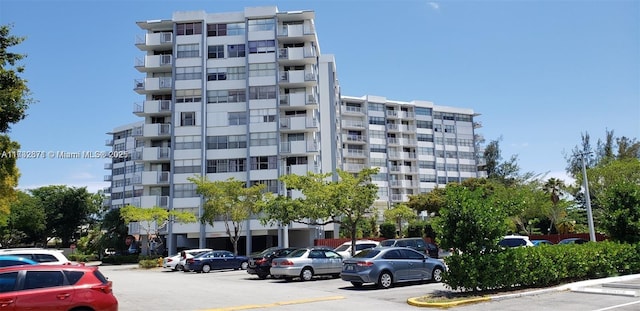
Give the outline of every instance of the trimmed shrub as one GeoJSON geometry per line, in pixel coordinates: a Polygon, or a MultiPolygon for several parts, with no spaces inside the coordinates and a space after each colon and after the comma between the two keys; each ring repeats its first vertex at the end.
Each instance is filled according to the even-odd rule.
{"type": "Polygon", "coordinates": [[[139,261],[139,266],[140,268],[149,269],[154,268],[159,266],[159,261],[156,259],[145,259],[139,261]]]}
{"type": "Polygon", "coordinates": [[[397,237],[396,236],[396,225],[390,222],[386,222],[380,225],[380,232],[381,236],[388,239],[397,237]]]}

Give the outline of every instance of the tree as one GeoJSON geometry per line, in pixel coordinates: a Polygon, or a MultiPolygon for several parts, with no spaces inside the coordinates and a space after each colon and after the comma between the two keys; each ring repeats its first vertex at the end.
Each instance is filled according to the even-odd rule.
{"type": "Polygon", "coordinates": [[[404,204],[398,204],[392,208],[384,211],[384,216],[385,220],[394,222],[398,225],[399,237],[403,236],[402,225],[403,222],[407,222],[416,218],[417,216],[415,211],[404,204]]]}
{"type": "Polygon", "coordinates": [[[486,162],[484,169],[487,173],[487,178],[498,181],[507,186],[519,183],[532,178],[536,175],[531,172],[522,173],[521,174],[517,155],[513,155],[507,160],[503,162],[499,143],[503,139],[501,137],[490,142],[486,147],[483,155],[486,162]]]}
{"type": "Polygon", "coordinates": [[[296,198],[292,198],[285,196],[268,196],[265,203],[264,216],[261,221],[265,224],[288,224],[293,222],[311,225],[325,225],[331,223],[343,224],[349,226],[349,234],[352,239],[352,250],[355,250],[355,242],[359,223],[366,221],[366,216],[372,212],[372,205],[377,197],[377,186],[371,182],[371,176],[378,173],[378,168],[366,168],[355,175],[341,170],[337,170],[337,180],[333,181],[329,180],[331,173],[319,174],[310,172],[303,176],[293,174],[281,176],[282,180],[288,189],[300,191],[303,196],[296,198]]]}
{"type": "Polygon", "coordinates": [[[561,219],[567,216],[566,210],[567,206],[566,201],[561,199],[563,192],[566,187],[563,181],[555,178],[549,178],[545,183],[542,189],[549,197],[551,204],[551,208],[547,209],[546,215],[550,221],[548,232],[550,234],[552,230],[552,226],[556,226],[560,219],[561,219]]]}
{"type": "Polygon", "coordinates": [[[99,244],[102,249],[111,248],[123,254],[127,252],[127,247],[125,243],[125,240],[128,234],[128,227],[125,222],[120,216],[120,209],[111,209],[105,213],[101,220],[100,227],[103,233],[99,239],[99,244]]]}
{"type": "Polygon", "coordinates": [[[479,254],[495,249],[498,241],[507,231],[506,220],[509,214],[507,211],[512,203],[503,201],[503,194],[497,188],[502,187],[498,184],[490,183],[477,187],[469,187],[459,184],[451,183],[446,186],[446,207],[441,209],[439,217],[433,220],[434,224],[434,229],[437,233],[438,244],[443,248],[455,248],[467,254],[479,254]]]}
{"type": "Polygon", "coordinates": [[[238,255],[238,242],[243,225],[251,215],[259,213],[262,207],[260,203],[263,198],[263,192],[266,186],[263,184],[256,184],[250,187],[246,187],[245,182],[231,178],[224,181],[210,181],[205,177],[188,179],[192,182],[197,186],[196,192],[205,198],[204,211],[200,219],[201,223],[207,223],[213,226],[217,218],[221,216],[225,226],[225,230],[230,239],[234,249],[234,254],[238,255]]]}
{"type": "Polygon", "coordinates": [[[100,207],[92,198],[92,194],[87,191],[86,187],[77,188],[60,185],[54,185],[37,188],[30,190],[30,193],[39,200],[45,211],[46,217],[46,229],[42,237],[40,237],[45,246],[51,238],[60,238],[64,247],[67,247],[70,243],[76,239],[76,234],[81,226],[86,225],[90,222],[90,216],[98,212],[100,207]]]}
{"type": "Polygon", "coordinates": [[[409,201],[405,204],[409,207],[417,212],[426,211],[433,214],[438,215],[439,211],[444,205],[444,188],[436,188],[431,191],[427,193],[422,193],[414,195],[409,196],[409,201]]]}
{"type": "Polygon", "coordinates": [[[29,98],[30,92],[26,81],[19,76],[24,72],[24,67],[15,65],[26,56],[18,53],[9,52],[9,48],[17,45],[24,41],[26,38],[10,35],[11,26],[4,25],[0,27],[0,153],[0,226],[7,223],[11,203],[17,199],[15,189],[18,184],[19,173],[16,162],[17,158],[15,152],[19,151],[20,145],[16,142],[12,141],[8,135],[11,125],[16,123],[25,118],[27,107],[34,101],[29,98]]]}
{"type": "Polygon", "coordinates": [[[157,250],[163,243],[159,236],[160,230],[166,226],[171,220],[180,223],[189,223],[196,222],[197,220],[196,216],[191,213],[186,211],[168,210],[164,208],[155,206],[150,208],[138,207],[129,205],[120,209],[120,217],[124,220],[125,224],[129,224],[131,222],[138,222],[140,226],[145,232],[148,239],[148,247],[147,254],[150,252],[157,255],[157,250]],[[153,243],[157,243],[155,247],[153,247],[153,243]]]}
{"type": "Polygon", "coordinates": [[[39,204],[38,200],[27,193],[22,191],[17,191],[17,200],[11,203],[11,212],[7,224],[0,227],[0,242],[3,247],[11,247],[23,244],[32,244],[39,241],[46,227],[46,218],[44,208],[39,204]]]}

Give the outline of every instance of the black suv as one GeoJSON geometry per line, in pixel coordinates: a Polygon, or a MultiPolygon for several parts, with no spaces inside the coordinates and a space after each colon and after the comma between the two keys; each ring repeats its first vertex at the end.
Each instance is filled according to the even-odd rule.
{"type": "Polygon", "coordinates": [[[270,274],[271,263],[274,258],[283,257],[287,255],[298,248],[290,248],[273,247],[265,249],[264,251],[258,253],[254,253],[249,256],[250,257],[248,266],[247,273],[257,275],[261,279],[267,278],[270,274]]]}
{"type": "Polygon", "coordinates": [[[434,244],[426,242],[423,238],[401,238],[399,239],[391,239],[385,240],[380,242],[380,246],[387,247],[408,247],[416,250],[426,254],[430,257],[435,259],[439,259],[439,248],[434,244]]]}

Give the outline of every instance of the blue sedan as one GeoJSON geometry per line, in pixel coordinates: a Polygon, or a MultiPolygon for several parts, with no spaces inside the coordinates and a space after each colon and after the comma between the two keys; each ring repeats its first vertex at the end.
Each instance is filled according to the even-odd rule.
{"type": "Polygon", "coordinates": [[[239,270],[239,269],[246,270],[249,262],[249,258],[245,256],[238,256],[229,251],[221,250],[214,250],[214,251],[202,253],[192,258],[187,259],[184,271],[187,272],[191,271],[208,273],[212,270],[232,269],[239,270]]]}
{"type": "Polygon", "coordinates": [[[6,256],[0,256],[0,268],[5,267],[20,265],[34,265],[38,264],[36,261],[22,257],[16,256],[4,255],[6,256]]]}
{"type": "Polygon", "coordinates": [[[445,266],[442,261],[428,257],[424,254],[412,249],[404,247],[378,247],[361,251],[352,258],[344,260],[341,275],[342,280],[351,282],[356,287],[362,287],[364,283],[373,283],[382,288],[390,288],[394,283],[414,281],[423,281],[428,280],[438,282],[442,282],[442,274],[445,270],[445,266]]]}

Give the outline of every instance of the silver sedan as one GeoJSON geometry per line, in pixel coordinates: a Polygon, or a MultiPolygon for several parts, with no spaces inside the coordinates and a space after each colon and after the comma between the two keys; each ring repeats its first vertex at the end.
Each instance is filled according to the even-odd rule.
{"type": "Polygon", "coordinates": [[[310,280],[317,275],[329,275],[336,278],[339,278],[342,268],[342,257],[333,250],[324,248],[304,248],[294,251],[285,257],[272,259],[271,274],[275,277],[283,277],[287,282],[297,277],[304,281],[310,280]]]}

